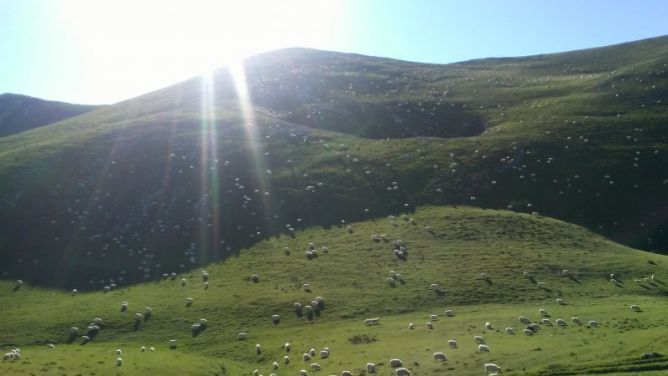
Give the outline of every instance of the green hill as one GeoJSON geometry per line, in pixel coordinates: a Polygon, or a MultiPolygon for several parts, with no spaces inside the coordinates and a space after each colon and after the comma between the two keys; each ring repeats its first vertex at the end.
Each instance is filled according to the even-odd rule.
{"type": "Polygon", "coordinates": [[[159,278],[163,273],[180,272],[236,254],[239,250],[289,229],[376,218],[425,204],[462,204],[546,215],[580,225],[626,245],[659,252],[666,252],[668,215],[668,147],[666,96],[668,88],[668,36],[618,46],[522,58],[481,60],[447,65],[420,64],[358,55],[299,49],[280,50],[250,58],[245,62],[246,92],[238,96],[234,76],[226,69],[79,116],[0,140],[0,251],[2,275],[43,285],[95,290],[113,282],[120,285],[159,278]]]}
{"type": "Polygon", "coordinates": [[[564,375],[645,371],[643,375],[659,375],[668,370],[666,325],[668,258],[619,245],[577,226],[540,216],[468,207],[423,207],[410,214],[355,223],[328,228],[310,228],[263,241],[222,262],[206,265],[210,287],[204,290],[200,268],[185,272],[170,279],[124,287],[108,292],[69,293],[26,285],[14,291],[14,283],[0,282],[1,316],[2,349],[22,348],[22,360],[0,362],[0,374],[37,374],[136,375],[145,374],[249,375],[255,369],[268,376],[273,360],[281,363],[277,375],[294,375],[311,364],[300,359],[305,351],[330,347],[330,358],[313,357],[323,368],[318,374],[339,374],[343,369],[364,376],[367,362],[376,363],[379,375],[390,375],[389,358],[400,358],[413,375],[437,375],[445,372],[460,375],[483,375],[483,363],[496,362],[507,375],[564,375]],[[569,324],[564,327],[544,325],[534,336],[524,336],[518,315],[540,321],[539,308],[547,309],[551,323],[563,318],[569,324]],[[82,331],[97,316],[105,322],[100,332],[89,344],[68,343],[68,329],[74,325],[82,331]],[[294,315],[293,302],[307,304],[317,296],[324,298],[324,308],[311,319],[294,315]],[[151,317],[134,328],[134,312],[143,313],[145,305],[153,308],[151,317]],[[402,240],[408,255],[403,261],[393,254],[394,241],[402,240]],[[491,352],[477,352],[474,335],[483,335],[491,352]],[[196,337],[189,328],[204,317],[208,327],[196,337]],[[284,366],[282,344],[291,343],[290,364],[284,366]],[[434,352],[444,351],[449,359],[442,363],[431,358],[434,352]],[[311,242],[319,257],[309,260],[304,256],[311,242]],[[364,319],[380,316],[380,325],[364,326],[364,319]],[[664,357],[642,360],[641,353],[659,352],[664,357]],[[430,330],[424,326],[431,313],[439,316],[430,330]],[[117,348],[122,349],[123,366],[115,366],[117,348]],[[512,336],[503,332],[509,325],[519,332],[512,336]],[[459,348],[448,348],[447,340],[456,339],[459,348]],[[272,325],[271,315],[280,314],[280,324],[272,325]],[[140,352],[140,346],[155,347],[155,352],[140,352]],[[387,280],[393,272],[401,274],[390,285],[387,280]],[[571,316],[578,316],[584,325],[573,325],[571,316]],[[236,340],[239,332],[247,332],[247,340],[236,340]],[[177,349],[169,350],[169,340],[177,340],[177,349]],[[631,304],[639,304],[641,312],[629,310],[631,304]],[[119,310],[123,301],[129,303],[127,312],[119,310]],[[454,309],[455,317],[447,317],[443,312],[454,309]],[[187,297],[194,298],[190,308],[184,303],[187,297]],[[262,353],[256,356],[255,345],[262,345],[262,353]],[[598,327],[589,327],[589,320],[597,320],[598,327]],[[556,298],[562,298],[567,305],[557,305],[556,298]],[[608,281],[613,272],[618,284],[608,281]],[[259,278],[256,284],[250,280],[253,273],[259,278]],[[486,321],[492,324],[492,330],[483,328],[486,321]],[[407,329],[410,322],[415,323],[415,330],[407,329]],[[533,278],[523,277],[526,270],[533,278]]]}
{"type": "Polygon", "coordinates": [[[91,105],[79,105],[53,101],[49,101],[22,95],[5,93],[0,95],[0,137],[11,135],[25,131],[88,112],[100,107],[91,105]]]}

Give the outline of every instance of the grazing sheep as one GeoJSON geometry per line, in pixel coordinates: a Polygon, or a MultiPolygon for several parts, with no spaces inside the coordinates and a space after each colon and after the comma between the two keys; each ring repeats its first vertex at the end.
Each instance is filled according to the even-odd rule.
{"type": "Polygon", "coordinates": [[[146,347],[145,346],[141,346],[140,348],[140,352],[145,352],[146,351],[146,347]]]}
{"type": "Polygon", "coordinates": [[[548,311],[542,308],[540,309],[539,310],[540,315],[545,316],[549,316],[548,311]]]}
{"type": "Polygon", "coordinates": [[[375,363],[372,363],[370,362],[366,364],[367,372],[370,373],[376,373],[376,367],[375,363]]]}
{"type": "Polygon", "coordinates": [[[489,279],[488,278],[487,274],[483,272],[484,273],[480,273],[480,278],[485,280],[489,279]]]}
{"type": "Polygon", "coordinates": [[[280,320],[280,316],[278,314],[274,314],[271,316],[272,322],[275,325],[279,324],[280,320]]]}
{"type": "Polygon", "coordinates": [[[439,288],[439,284],[433,283],[430,285],[430,289],[435,290],[433,291],[438,291],[440,287],[439,288]]]}
{"type": "Polygon", "coordinates": [[[305,361],[306,362],[311,360],[311,357],[309,353],[305,353],[301,356],[303,357],[303,361],[305,361]]]}
{"type": "Polygon", "coordinates": [[[397,368],[395,371],[395,376],[410,376],[410,372],[408,369],[401,367],[403,368],[397,368]]]}
{"type": "Polygon", "coordinates": [[[190,307],[193,303],[193,298],[189,297],[185,299],[186,305],[188,307],[190,307]]]}
{"type": "Polygon", "coordinates": [[[320,364],[316,363],[311,363],[310,366],[309,366],[312,371],[320,371],[321,369],[321,368],[320,364]]]}
{"type": "Polygon", "coordinates": [[[155,350],[155,348],[153,347],[149,347],[149,352],[154,352],[155,350]]]}
{"type": "Polygon", "coordinates": [[[303,286],[304,291],[307,292],[311,292],[311,285],[308,283],[304,283],[303,286]]]}
{"type": "Polygon", "coordinates": [[[184,287],[185,287],[187,282],[185,278],[182,278],[181,282],[181,286],[184,287]]]}
{"type": "Polygon", "coordinates": [[[297,317],[301,317],[303,313],[303,309],[301,303],[296,302],[294,303],[293,304],[294,310],[297,317]]]}
{"type": "Polygon", "coordinates": [[[501,372],[501,368],[497,365],[493,363],[486,363],[485,362],[484,367],[485,372],[490,373],[499,373],[501,372]]]}
{"type": "Polygon", "coordinates": [[[402,367],[403,365],[402,361],[401,360],[397,358],[392,358],[394,359],[390,359],[389,363],[392,368],[402,367]]]}
{"type": "Polygon", "coordinates": [[[561,274],[565,276],[568,276],[569,275],[569,271],[565,269],[563,269],[561,274]]]}
{"type": "Polygon", "coordinates": [[[430,321],[438,321],[438,315],[435,314],[431,314],[429,317],[430,321]]]}
{"type": "Polygon", "coordinates": [[[448,340],[448,346],[451,348],[457,348],[457,342],[454,340],[448,340]]]}
{"type": "Polygon", "coordinates": [[[481,336],[474,336],[474,341],[479,344],[485,344],[485,339],[481,336]]]}
{"type": "Polygon", "coordinates": [[[316,355],[316,351],[315,348],[310,348],[309,352],[307,352],[311,355],[309,356],[314,356],[316,355]]]}
{"type": "Polygon", "coordinates": [[[238,334],[237,332],[237,339],[239,340],[243,340],[247,339],[248,336],[247,333],[243,332],[239,332],[238,334]]]}
{"type": "Polygon", "coordinates": [[[568,325],[567,324],[565,320],[561,319],[556,319],[555,321],[556,325],[563,327],[568,325]]]}
{"type": "Polygon", "coordinates": [[[152,315],[152,308],[147,306],[144,311],[144,320],[147,321],[149,320],[152,315]]]}
{"type": "Polygon", "coordinates": [[[581,321],[577,316],[576,318],[575,316],[571,318],[573,324],[576,325],[581,325],[581,321]]]}
{"type": "Polygon", "coordinates": [[[566,305],[565,301],[561,298],[557,298],[556,300],[557,304],[562,305],[566,305]]]}
{"type": "Polygon", "coordinates": [[[481,352],[489,352],[489,347],[487,345],[483,344],[479,344],[478,347],[478,351],[481,352]]]}
{"type": "Polygon", "coordinates": [[[511,327],[506,327],[505,330],[506,333],[509,334],[515,334],[515,329],[511,327]]]}
{"type": "Polygon", "coordinates": [[[123,362],[122,358],[118,357],[116,360],[116,366],[122,366],[123,362]]]}
{"type": "Polygon", "coordinates": [[[288,364],[290,363],[290,359],[289,356],[285,355],[283,358],[283,360],[284,364],[288,364]]]}
{"type": "Polygon", "coordinates": [[[345,370],[343,371],[342,371],[340,375],[343,376],[353,376],[353,373],[350,371],[345,370]]]}
{"type": "Polygon", "coordinates": [[[272,364],[272,369],[274,370],[278,370],[279,366],[278,362],[274,361],[272,364]]]}
{"type": "Polygon", "coordinates": [[[308,376],[308,375],[307,371],[306,371],[302,369],[302,370],[299,371],[299,376],[308,376]]]}
{"type": "Polygon", "coordinates": [[[83,345],[89,342],[90,341],[90,337],[85,335],[81,337],[81,342],[79,342],[83,345]]]}
{"type": "Polygon", "coordinates": [[[532,323],[527,326],[527,329],[532,330],[534,332],[536,332],[540,330],[541,329],[540,325],[536,324],[537,323],[532,323]]]}
{"type": "Polygon", "coordinates": [[[203,283],[204,289],[207,290],[208,290],[209,286],[209,282],[207,281],[203,283]]]}
{"type": "Polygon", "coordinates": [[[447,317],[451,317],[455,316],[455,314],[454,310],[450,309],[451,310],[447,310],[446,309],[445,314],[447,317]]]}
{"type": "Polygon", "coordinates": [[[593,320],[590,320],[588,323],[589,328],[590,327],[595,328],[597,327],[597,321],[593,320]]]}
{"type": "Polygon", "coordinates": [[[290,352],[291,348],[291,346],[289,342],[286,342],[282,347],[286,352],[290,352]]]}
{"type": "Polygon", "coordinates": [[[409,322],[408,329],[411,330],[415,329],[415,327],[414,323],[411,322],[410,324],[409,322]]]}
{"type": "Polygon", "coordinates": [[[55,345],[51,343],[50,343],[46,345],[48,346],[47,347],[50,349],[55,349],[55,345]]]}
{"type": "Polygon", "coordinates": [[[177,347],[176,341],[175,339],[171,339],[169,342],[169,345],[170,349],[176,349],[177,347]]]}
{"type": "Polygon", "coordinates": [[[202,271],[201,276],[204,283],[208,282],[209,278],[209,274],[205,271],[202,271]]]}
{"type": "Polygon", "coordinates": [[[257,274],[253,274],[250,276],[250,280],[254,283],[258,283],[259,281],[259,276],[257,274]]]}
{"type": "Polygon", "coordinates": [[[76,296],[78,292],[78,291],[75,287],[73,290],[72,288],[71,294],[72,296],[76,296]]]}
{"type": "Polygon", "coordinates": [[[256,355],[261,355],[262,351],[262,348],[260,344],[256,344],[255,348],[256,352],[256,355]]]}
{"type": "Polygon", "coordinates": [[[253,369],[252,376],[259,376],[259,369],[255,369],[254,371],[253,369]]]}
{"type": "Polygon", "coordinates": [[[541,324],[543,325],[550,326],[552,325],[552,323],[549,319],[545,318],[541,320],[541,324]]]}
{"type": "Polygon", "coordinates": [[[519,316],[518,318],[519,322],[523,323],[524,324],[529,324],[531,322],[527,317],[523,316],[519,316]]]}
{"type": "Polygon", "coordinates": [[[24,282],[20,279],[16,281],[15,291],[16,290],[17,290],[21,288],[24,282]]]}
{"type": "Polygon", "coordinates": [[[436,352],[432,354],[434,355],[433,356],[434,360],[439,361],[446,361],[447,359],[446,355],[442,352],[436,352]]]}
{"type": "Polygon", "coordinates": [[[380,317],[376,317],[374,318],[365,319],[364,321],[365,325],[369,326],[374,325],[378,325],[380,320],[380,317]]]}
{"type": "Polygon", "coordinates": [[[486,322],[484,325],[485,329],[492,330],[492,324],[490,322],[486,322]]]}
{"type": "Polygon", "coordinates": [[[329,351],[327,350],[321,350],[319,354],[322,359],[328,358],[329,356],[329,351]]]}
{"type": "Polygon", "coordinates": [[[641,310],[639,306],[635,304],[634,304],[630,306],[630,309],[635,312],[640,312],[641,310]]]}
{"type": "Polygon", "coordinates": [[[530,336],[534,334],[534,331],[531,330],[527,328],[528,329],[524,329],[523,332],[525,335],[530,336]]]}
{"type": "Polygon", "coordinates": [[[122,350],[120,349],[116,349],[116,354],[117,356],[121,356],[122,354],[122,350]]]}
{"type": "Polygon", "coordinates": [[[431,321],[428,321],[424,324],[426,324],[426,328],[429,329],[434,329],[433,324],[431,321]]]}

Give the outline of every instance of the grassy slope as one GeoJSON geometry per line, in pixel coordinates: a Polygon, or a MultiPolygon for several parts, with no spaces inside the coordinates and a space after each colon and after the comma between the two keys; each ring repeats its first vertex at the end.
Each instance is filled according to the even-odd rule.
{"type": "Polygon", "coordinates": [[[606,367],[610,373],[641,367],[660,370],[668,367],[664,360],[635,366],[641,352],[662,351],[668,346],[665,314],[668,275],[667,258],[617,245],[584,229],[549,218],[466,207],[425,207],[410,215],[416,224],[399,217],[395,227],[386,218],[353,224],[352,234],[341,227],[307,229],[292,238],[285,236],[264,241],[223,262],[206,266],[211,278],[211,289],[203,290],[198,269],[179,275],[178,280],[141,284],[108,293],[70,294],[27,286],[13,293],[11,283],[2,282],[0,316],[12,318],[0,323],[4,349],[20,345],[25,356],[20,362],[0,362],[0,372],[15,374],[145,374],[159,371],[164,374],[249,374],[256,367],[268,375],[271,362],[282,358],[281,343],[292,342],[291,365],[281,367],[279,374],[293,374],[307,366],[299,357],[310,347],[331,347],[332,358],[320,361],[324,375],[350,369],[359,375],[368,360],[380,364],[380,374],[389,374],[387,360],[395,356],[405,361],[416,375],[440,374],[444,369],[464,375],[479,375],[485,361],[499,362],[507,374],[569,374],[606,367]],[[548,308],[552,320],[579,315],[583,320],[598,319],[599,329],[570,326],[564,328],[546,327],[533,337],[504,335],[504,326],[520,327],[515,318],[522,314],[537,320],[539,307],[548,308]],[[84,327],[94,317],[102,317],[107,325],[90,345],[65,344],[67,327],[84,327]],[[292,302],[306,303],[317,295],[326,298],[326,309],[311,323],[292,314],[292,302]],[[408,243],[408,261],[396,261],[390,243],[371,241],[373,233],[386,233],[388,240],[402,239],[408,243]],[[132,314],[146,306],[151,306],[155,315],[137,331],[132,330],[132,314]],[[441,317],[431,332],[423,327],[429,313],[443,314],[444,309],[455,309],[455,318],[441,317]],[[330,249],[311,262],[303,256],[308,242],[330,249]],[[484,335],[492,351],[488,354],[476,354],[472,335],[484,335]],[[209,321],[209,329],[194,339],[188,329],[201,317],[209,321]],[[391,269],[402,274],[406,282],[391,289],[385,280],[391,269]],[[533,272],[549,289],[544,291],[522,276],[524,269],[533,272]],[[114,348],[124,348],[124,367],[114,367],[114,348]],[[435,351],[445,351],[450,360],[444,364],[435,363],[430,356],[435,351]],[[381,326],[364,327],[362,318],[381,316],[381,326]],[[655,273],[657,281],[640,285],[632,281],[655,273]],[[376,341],[353,345],[349,339],[364,335],[376,341]],[[608,282],[609,274],[615,272],[622,283],[617,288],[608,282]],[[275,313],[281,314],[282,322],[274,327],[268,318],[275,313]],[[445,294],[439,295],[429,289],[430,283],[439,283],[445,294]],[[167,341],[173,338],[179,342],[179,350],[167,350],[167,341]],[[447,349],[446,339],[457,339],[461,348],[447,349]],[[156,346],[156,353],[139,353],[139,346],[156,346]],[[248,331],[248,341],[235,340],[238,331],[248,331]],[[264,355],[255,356],[254,343],[263,344],[264,355]],[[118,312],[121,301],[129,301],[129,312],[118,312]],[[640,304],[643,313],[630,312],[629,304],[640,304]],[[496,330],[486,331],[481,327],[486,320],[491,322],[496,330]],[[480,271],[490,275],[490,284],[478,278],[480,271]],[[247,279],[254,272],[261,277],[256,285],[247,279]],[[184,298],[194,297],[193,307],[185,308],[184,298]],[[300,286],[311,282],[313,291],[307,294],[300,286]],[[569,303],[559,307],[554,299],[561,296],[569,303]],[[559,275],[563,268],[570,270],[573,279],[559,275]],[[408,321],[417,323],[415,332],[407,329],[408,321]],[[180,277],[188,279],[187,287],[179,287],[180,277]],[[46,349],[46,342],[56,343],[56,349],[46,349]],[[424,229],[431,225],[433,235],[424,229]]]}
{"type": "Polygon", "coordinates": [[[64,119],[69,118],[100,108],[100,106],[88,105],[79,105],[53,101],[49,101],[22,95],[5,93],[0,95],[0,137],[11,135],[56,122],[64,119]]]}
{"type": "Polygon", "coordinates": [[[408,205],[467,203],[489,208],[506,208],[526,212],[536,211],[587,227],[619,241],[660,252],[666,251],[668,217],[667,160],[666,106],[668,39],[664,37],[600,49],[516,59],[492,59],[441,66],[307,50],[284,50],[258,57],[247,62],[247,76],[257,128],[256,138],[247,136],[228,73],[222,69],[213,78],[212,112],[203,111],[202,87],[208,83],[197,79],[45,127],[0,140],[0,254],[9,260],[0,273],[44,284],[94,289],[110,278],[137,281],[191,266],[186,250],[195,242],[198,265],[222,258],[302,218],[307,225],[331,225],[343,218],[350,220],[381,216],[408,205]],[[136,268],[150,254],[149,260],[150,273],[136,268]],[[306,186],[324,183],[315,193],[306,193],[306,186]],[[487,131],[476,136],[477,122],[482,121],[487,131]],[[392,182],[399,182],[399,191],[387,191],[392,182]],[[211,131],[206,124],[217,124],[216,132],[211,131]],[[375,138],[392,137],[386,143],[375,138]],[[254,199],[244,203],[242,195],[254,199]]]}

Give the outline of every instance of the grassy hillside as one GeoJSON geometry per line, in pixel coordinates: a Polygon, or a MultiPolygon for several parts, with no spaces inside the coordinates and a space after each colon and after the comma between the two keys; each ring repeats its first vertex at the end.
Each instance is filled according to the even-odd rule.
{"type": "Polygon", "coordinates": [[[668,245],[668,176],[664,167],[668,163],[667,94],[668,38],[662,37],[619,46],[523,58],[482,60],[446,65],[428,65],[355,55],[300,49],[281,50],[251,58],[245,64],[246,92],[239,97],[234,78],[227,69],[83,115],[0,140],[0,255],[6,261],[0,268],[2,275],[44,285],[97,289],[112,282],[119,284],[155,279],[165,272],[182,271],[235,254],[242,248],[293,228],[375,218],[423,204],[464,204],[529,213],[536,212],[578,224],[624,244],[663,253],[668,245]]]}
{"type": "Polygon", "coordinates": [[[53,101],[49,101],[17,94],[4,93],[0,95],[0,137],[15,134],[82,114],[93,110],[101,106],[83,105],[79,105],[53,101]]]}
{"type": "Polygon", "coordinates": [[[204,290],[199,268],[179,274],[175,279],[122,287],[110,292],[68,293],[26,285],[14,292],[12,282],[0,283],[0,316],[12,319],[0,322],[3,351],[19,346],[24,354],[20,361],[0,363],[1,374],[129,375],[146,374],[248,375],[255,369],[268,376],[273,360],[281,362],[277,375],[293,375],[310,364],[301,360],[301,355],[310,348],[330,347],[330,359],[315,359],[322,367],[321,374],[338,374],[344,369],[363,376],[366,362],[376,362],[380,375],[390,375],[389,358],[401,358],[414,375],[434,375],[448,372],[463,375],[482,375],[483,362],[496,362],[509,375],[569,375],[598,371],[608,373],[645,370],[648,376],[668,370],[664,351],[668,347],[666,326],[668,257],[626,248],[576,226],[546,217],[467,207],[423,207],[405,217],[397,215],[394,224],[386,218],[328,228],[311,228],[263,241],[222,262],[206,265],[210,287],[204,290]],[[534,336],[504,334],[504,327],[511,326],[520,331],[519,314],[539,321],[538,308],[547,308],[552,322],[560,318],[568,320],[568,327],[545,326],[534,336]],[[70,326],[85,328],[95,316],[104,319],[104,329],[88,344],[66,343],[70,326]],[[324,297],[325,308],[311,320],[294,316],[293,302],[306,304],[317,296],[324,297]],[[143,312],[145,305],[154,309],[151,318],[133,329],[133,312],[143,312]],[[406,261],[394,257],[392,242],[401,238],[408,252],[406,261]],[[478,353],[472,336],[484,335],[491,352],[478,353]],[[194,338],[189,328],[201,318],[208,320],[208,328],[194,338]],[[291,342],[290,365],[283,365],[281,344],[291,342]],[[434,351],[445,351],[449,361],[440,364],[431,358],[434,351]],[[309,261],[304,253],[312,241],[319,256],[309,261]],[[644,361],[639,356],[644,352],[660,352],[664,357],[644,361]],[[380,326],[364,326],[363,319],[381,316],[380,326]],[[386,280],[392,270],[402,275],[392,288],[386,280]],[[115,367],[116,348],[123,349],[124,366],[115,367]],[[440,315],[432,330],[424,328],[430,314],[440,315]],[[586,325],[579,326],[570,323],[571,316],[579,316],[586,325]],[[168,350],[169,339],[177,339],[178,349],[168,350]],[[282,316],[279,325],[271,324],[271,314],[282,316]],[[237,332],[248,332],[248,340],[236,340],[237,332]],[[458,341],[458,349],[447,348],[449,338],[458,341]],[[140,353],[140,346],[155,347],[155,352],[140,353]],[[631,312],[630,304],[639,304],[643,312],[631,312]],[[385,240],[373,241],[372,234],[385,234],[385,240]],[[609,283],[610,272],[620,281],[617,285],[609,283]],[[454,318],[443,315],[448,308],[456,311],[454,318]],[[128,312],[119,311],[122,301],[128,302],[128,312]],[[586,327],[589,320],[597,320],[598,328],[586,327]],[[262,344],[262,355],[255,355],[256,343],[262,344]],[[532,272],[533,281],[522,276],[524,271],[532,272]],[[195,299],[191,307],[184,305],[187,297],[195,299]],[[430,284],[439,283],[440,291],[431,290],[430,284]],[[260,277],[256,284],[250,280],[251,273],[260,277]],[[492,330],[483,329],[484,322],[492,323],[492,330]],[[408,330],[408,322],[415,322],[416,329],[408,330]],[[311,291],[304,291],[303,284],[310,283],[311,291]],[[555,303],[559,296],[568,304],[555,303]],[[489,280],[479,278],[483,271],[489,280]]]}

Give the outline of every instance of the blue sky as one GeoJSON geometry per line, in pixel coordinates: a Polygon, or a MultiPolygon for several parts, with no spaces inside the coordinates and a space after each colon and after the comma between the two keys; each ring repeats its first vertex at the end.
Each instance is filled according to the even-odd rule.
{"type": "Polygon", "coordinates": [[[123,0],[107,1],[85,0],[0,0],[0,92],[13,92],[49,99],[80,103],[111,103],[130,98],[188,78],[253,53],[286,47],[298,46],[382,56],[421,62],[444,63],[495,56],[519,56],[595,47],[668,34],[668,1],[572,0],[487,0],[434,1],[408,0],[328,0],[236,1],[214,0],[123,0]]]}

